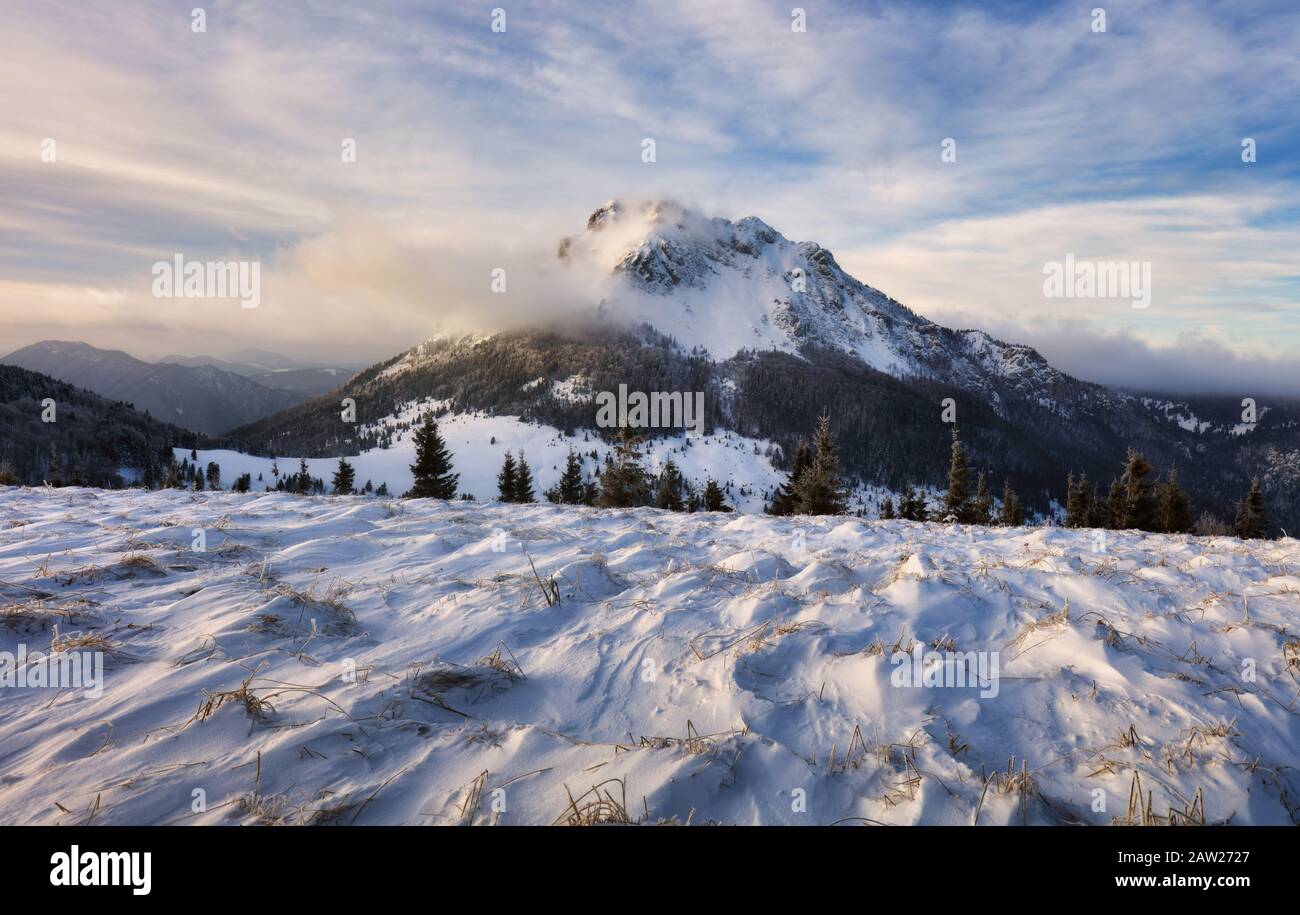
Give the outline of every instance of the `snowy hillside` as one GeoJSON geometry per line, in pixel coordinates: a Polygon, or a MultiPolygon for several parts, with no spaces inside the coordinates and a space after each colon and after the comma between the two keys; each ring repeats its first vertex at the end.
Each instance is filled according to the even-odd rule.
{"type": "Polygon", "coordinates": [[[21,489],[0,487],[0,652],[99,649],[105,657],[103,692],[6,687],[0,705],[0,821],[19,824],[230,823],[548,823],[590,819],[748,823],[1032,824],[1175,818],[1249,824],[1297,821],[1300,544],[1046,529],[977,529],[831,518],[793,518],[256,494],[21,489]],[[917,672],[898,662],[918,641],[922,651],[979,653],[917,672]],[[986,677],[970,686],[932,685],[933,675],[964,673],[966,664],[986,677]],[[1151,809],[1129,803],[1136,786],[1151,809]]]}
{"type": "MultiPolygon", "coordinates": [[[[497,476],[507,449],[517,456],[522,449],[534,473],[538,498],[559,480],[570,448],[583,456],[584,471],[590,479],[611,447],[593,433],[568,436],[550,426],[524,422],[516,417],[475,414],[446,414],[439,418],[439,430],[453,454],[454,472],[460,474],[459,492],[484,500],[497,497],[497,476]],[[590,456],[595,449],[600,460],[590,456]]],[[[643,448],[644,466],[656,475],[670,456],[686,478],[701,488],[710,476],[726,489],[731,505],[741,511],[762,512],[765,492],[783,483],[787,475],[773,468],[766,455],[770,443],[723,431],[705,436],[648,440],[643,448]]],[[[390,494],[401,496],[412,484],[410,465],[416,460],[412,435],[407,431],[388,449],[371,449],[347,460],[356,468],[356,486],[361,488],[370,480],[376,489],[385,482],[390,494]]],[[[251,473],[254,489],[274,488],[273,464],[283,475],[298,471],[298,456],[267,458],[251,456],[234,450],[197,450],[201,467],[214,460],[221,467],[222,485],[227,488],[241,473],[251,473]]],[[[310,473],[328,484],[337,466],[338,458],[307,458],[310,473]]],[[[380,421],[389,425],[417,422],[423,410],[432,408],[427,402],[409,405],[399,415],[380,421]]],[[[177,448],[174,453],[177,461],[191,457],[189,449],[177,448]]]]}

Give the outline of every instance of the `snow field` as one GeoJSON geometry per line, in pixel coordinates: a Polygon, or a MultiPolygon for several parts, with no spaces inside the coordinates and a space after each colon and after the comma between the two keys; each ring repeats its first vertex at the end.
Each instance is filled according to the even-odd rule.
{"type": "Polygon", "coordinates": [[[0,822],[21,824],[462,823],[540,824],[597,819],[739,823],[1043,824],[1188,817],[1235,824],[1296,822],[1299,692],[1300,544],[1108,532],[1102,553],[1088,530],[981,528],[834,518],[800,518],[296,495],[0,488],[0,652],[46,651],[57,637],[101,636],[107,671],[101,698],[52,689],[0,688],[0,822]],[[979,688],[896,685],[894,655],[919,642],[927,650],[997,653],[997,695],[982,699],[979,688]],[[1151,810],[1129,810],[1136,783],[1152,797],[1151,810]]]}

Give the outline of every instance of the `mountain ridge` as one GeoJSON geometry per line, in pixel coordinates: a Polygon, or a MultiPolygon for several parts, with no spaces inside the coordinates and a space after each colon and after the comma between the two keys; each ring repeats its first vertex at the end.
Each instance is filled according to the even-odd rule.
{"type": "Polygon", "coordinates": [[[95,392],[111,400],[125,401],[152,415],[200,433],[215,434],[295,405],[320,390],[301,393],[285,388],[272,388],[254,379],[208,364],[188,365],[167,362],[153,363],[141,360],[121,350],[99,348],[83,342],[48,340],[25,346],[0,358],[0,362],[39,372],[95,392]]]}

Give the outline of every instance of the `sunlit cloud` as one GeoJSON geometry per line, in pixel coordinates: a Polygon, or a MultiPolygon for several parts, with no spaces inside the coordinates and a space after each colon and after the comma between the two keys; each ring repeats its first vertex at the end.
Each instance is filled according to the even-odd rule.
{"type": "Polygon", "coordinates": [[[492,329],[553,311],[552,302],[582,294],[551,281],[543,258],[604,199],[672,197],[722,217],[757,215],[792,238],[825,244],[851,272],[939,322],[971,324],[1035,345],[1081,376],[1142,385],[1141,369],[1119,374],[1052,329],[1064,326],[1160,352],[1212,338],[1243,371],[1251,358],[1285,359],[1300,347],[1294,254],[1298,238],[1295,103],[1300,91],[1300,12],[1293,4],[1127,3],[1112,10],[1106,35],[1090,31],[1087,5],[855,3],[807,4],[808,32],[793,33],[787,9],[744,2],[701,4],[683,1],[623,4],[532,3],[510,10],[505,34],[490,31],[490,5],[454,5],[432,13],[413,3],[366,8],[319,2],[286,7],[250,2],[209,3],[206,33],[190,31],[190,4],[7,3],[0,45],[6,117],[0,127],[0,340],[10,349],[47,337],[76,338],[149,356],[256,345],[322,358],[381,359],[448,327],[492,329]],[[193,258],[259,259],[267,292],[258,310],[155,300],[149,293],[149,265],[180,251],[193,258]],[[1064,255],[1151,261],[1156,293],[1151,309],[1043,299],[1041,266],[1064,255]],[[485,296],[487,271],[507,263],[517,268],[509,297],[485,296]],[[1242,164],[1238,147],[1246,135],[1258,140],[1259,162],[1242,164]],[[642,138],[657,140],[658,162],[640,161],[642,138]],[[57,162],[40,161],[44,138],[57,141],[57,162]],[[940,161],[942,139],[956,140],[956,162],[940,161]],[[355,141],[356,162],[342,162],[341,143],[355,141]]]}

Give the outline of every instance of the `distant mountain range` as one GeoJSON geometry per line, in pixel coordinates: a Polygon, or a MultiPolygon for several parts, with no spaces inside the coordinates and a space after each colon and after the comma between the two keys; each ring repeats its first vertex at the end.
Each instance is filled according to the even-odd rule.
{"type": "Polygon", "coordinates": [[[1119,472],[1128,446],[1142,450],[1160,472],[1174,466],[1201,508],[1226,516],[1255,475],[1265,479],[1277,521],[1300,527],[1300,401],[1262,403],[1256,423],[1243,423],[1239,401],[1224,397],[1179,398],[1144,396],[1082,381],[1055,369],[1032,347],[1006,343],[978,330],[954,330],[935,324],[844,272],[829,251],[812,242],[793,243],[759,219],[711,219],[669,202],[630,204],[612,200],[592,213],[585,232],[558,245],[559,264],[601,279],[600,305],[581,327],[432,340],[358,374],[338,394],[357,400],[358,424],[340,423],[337,397],[319,398],[229,432],[223,444],[262,454],[325,456],[387,446],[391,418],[412,402],[432,397],[454,412],[481,410],[543,422],[564,431],[595,427],[594,393],[626,384],[632,391],[705,391],[707,425],[778,443],[776,465],[784,466],[823,410],[830,414],[850,476],[882,485],[944,484],[950,426],[941,421],[942,402],[952,397],[960,430],[976,467],[988,469],[995,490],[1007,479],[1040,511],[1063,498],[1067,473],[1086,473],[1102,490],[1119,472]]]}
{"type": "Polygon", "coordinates": [[[44,341],[20,349],[0,359],[4,363],[47,374],[114,400],[125,401],[157,418],[197,432],[215,434],[284,409],[337,387],[353,373],[348,369],[304,365],[276,354],[253,351],[224,361],[205,356],[189,357],[172,356],[155,364],[138,359],[122,351],[101,349],[80,342],[44,341]],[[239,356],[251,357],[242,362],[239,356]]]}

